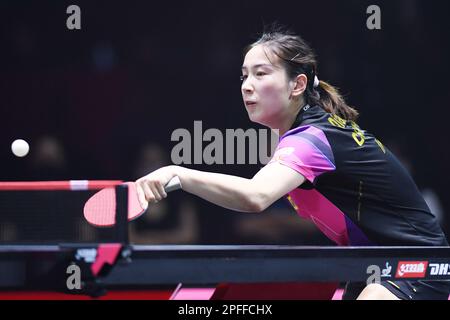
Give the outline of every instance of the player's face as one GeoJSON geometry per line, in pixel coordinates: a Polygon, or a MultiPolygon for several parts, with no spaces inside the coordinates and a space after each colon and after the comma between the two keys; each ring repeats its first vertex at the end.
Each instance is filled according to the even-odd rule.
{"type": "Polygon", "coordinates": [[[277,124],[282,123],[283,118],[290,103],[290,88],[288,79],[285,70],[279,63],[278,58],[262,45],[258,45],[253,48],[246,54],[242,68],[242,76],[243,82],[241,88],[242,95],[246,109],[249,115],[250,120],[267,126],[273,129],[278,129],[277,124]]]}

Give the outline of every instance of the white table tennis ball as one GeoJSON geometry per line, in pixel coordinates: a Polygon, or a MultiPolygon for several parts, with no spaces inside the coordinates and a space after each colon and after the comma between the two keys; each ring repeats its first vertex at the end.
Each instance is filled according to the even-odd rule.
{"type": "Polygon", "coordinates": [[[26,141],[21,139],[18,139],[14,141],[11,146],[11,149],[14,155],[18,157],[23,157],[27,155],[29,151],[29,145],[26,141]]]}

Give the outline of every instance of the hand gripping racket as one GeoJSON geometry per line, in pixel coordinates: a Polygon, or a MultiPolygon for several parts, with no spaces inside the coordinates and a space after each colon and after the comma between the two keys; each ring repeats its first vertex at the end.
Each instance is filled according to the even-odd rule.
{"type": "MultiPolygon", "coordinates": [[[[89,223],[97,227],[110,227],[114,225],[116,220],[116,191],[114,187],[108,187],[110,188],[105,188],[96,193],[85,203],[84,210],[84,217],[89,223]]],[[[127,182],[125,183],[128,187],[128,220],[131,221],[138,218],[145,212],[147,208],[142,208],[142,207],[139,201],[135,182],[127,182]]],[[[181,188],[181,184],[179,178],[176,176],[170,180],[164,188],[167,193],[181,188]]]]}

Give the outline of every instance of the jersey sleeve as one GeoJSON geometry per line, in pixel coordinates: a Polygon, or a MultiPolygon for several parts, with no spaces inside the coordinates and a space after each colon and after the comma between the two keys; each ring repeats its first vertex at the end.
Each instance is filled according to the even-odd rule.
{"type": "Polygon", "coordinates": [[[269,164],[274,162],[278,162],[289,167],[303,175],[306,179],[313,183],[316,178],[322,174],[336,169],[333,153],[330,145],[323,131],[315,127],[309,126],[298,128],[288,132],[281,138],[279,143],[269,164]]]}

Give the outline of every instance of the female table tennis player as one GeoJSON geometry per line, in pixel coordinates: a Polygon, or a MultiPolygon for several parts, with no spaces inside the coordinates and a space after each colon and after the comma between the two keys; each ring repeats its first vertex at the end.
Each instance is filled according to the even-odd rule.
{"type": "MultiPolygon", "coordinates": [[[[362,129],[355,122],[359,112],[349,106],[335,88],[317,77],[317,63],[313,50],[296,34],[275,30],[263,34],[260,39],[246,48],[242,71],[242,95],[250,120],[280,131],[280,140],[272,160],[251,179],[187,169],[179,166],[163,167],[137,180],[137,188],[141,204],[153,203],[167,197],[163,187],[173,176],[178,176],[184,190],[223,207],[242,212],[261,212],[285,194],[299,215],[312,220],[323,233],[339,245],[418,246],[448,246],[446,238],[411,177],[393,154],[373,135],[362,129]]],[[[431,282],[419,281],[383,281],[379,284],[347,283],[343,299],[448,299],[450,286],[446,281],[431,282]]]]}

